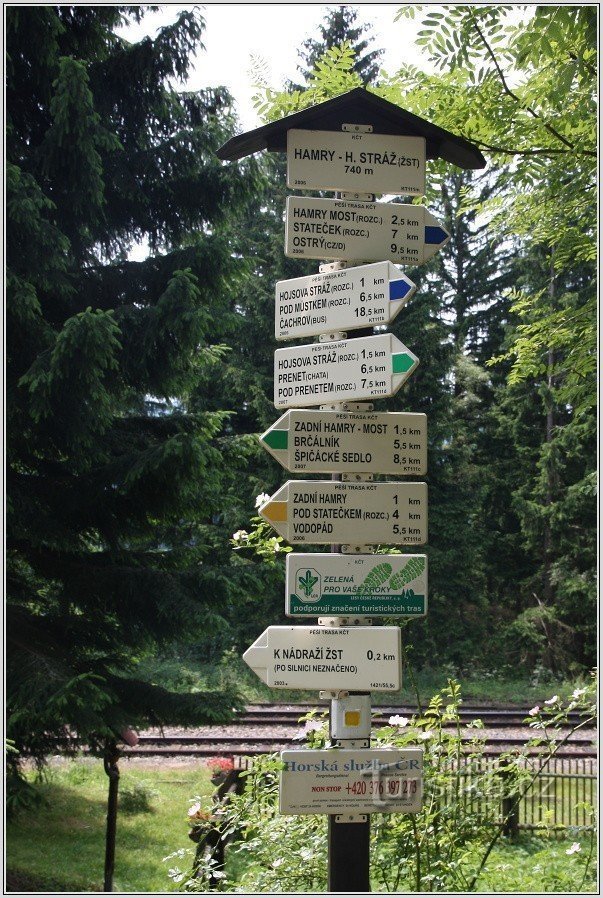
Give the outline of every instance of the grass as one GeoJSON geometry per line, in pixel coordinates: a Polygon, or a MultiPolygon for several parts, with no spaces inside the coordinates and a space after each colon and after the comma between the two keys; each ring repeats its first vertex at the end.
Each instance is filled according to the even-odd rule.
{"type": "MultiPolygon", "coordinates": [[[[7,882],[13,891],[102,891],[107,787],[107,780],[99,759],[79,759],[75,761],[53,761],[47,779],[40,786],[43,803],[37,812],[23,812],[8,824],[6,834],[7,856],[7,882]]],[[[213,790],[208,774],[201,764],[168,767],[165,763],[148,763],[138,766],[121,761],[120,792],[125,800],[118,816],[114,892],[164,892],[176,890],[166,874],[172,863],[186,870],[190,868],[190,857],[166,863],[162,859],[179,849],[195,848],[188,839],[186,814],[190,798],[199,794],[208,808],[213,790]]],[[[515,842],[506,840],[494,850],[478,886],[480,892],[553,892],[592,891],[595,886],[594,864],[581,887],[585,860],[589,851],[589,834],[581,833],[558,839],[523,835],[515,842]],[[574,840],[583,844],[580,853],[566,854],[574,840]]],[[[227,863],[230,874],[241,873],[245,866],[238,855],[232,855],[227,863]]]]}
{"type": "Polygon", "coordinates": [[[584,876],[587,856],[589,852],[590,836],[583,833],[577,841],[582,845],[580,852],[568,855],[574,840],[561,840],[530,836],[521,836],[515,844],[511,842],[495,848],[490,857],[485,871],[478,883],[479,892],[526,892],[530,893],[575,892],[596,892],[596,853],[593,858],[586,876],[584,876]]]}
{"type": "MultiPolygon", "coordinates": [[[[583,835],[581,839],[583,846],[580,852],[568,856],[573,840],[548,838],[544,836],[521,835],[515,842],[507,840],[494,848],[476,885],[477,893],[497,894],[518,892],[530,894],[549,893],[579,893],[596,891],[596,854],[592,858],[585,877],[586,860],[588,856],[589,836],[583,835]]],[[[397,887],[403,892],[409,887],[409,883],[402,880],[397,887]]],[[[379,886],[373,881],[373,892],[380,892],[379,886]]]]}
{"type": "MultiPolygon", "coordinates": [[[[33,884],[35,891],[103,891],[103,880],[108,779],[98,758],[53,763],[47,779],[39,785],[43,803],[36,812],[21,813],[8,824],[6,832],[6,866],[11,878],[18,884],[33,884]]],[[[122,807],[118,815],[114,892],[166,892],[171,884],[167,874],[169,864],[161,860],[179,848],[194,847],[187,837],[188,829],[186,815],[190,798],[197,795],[205,796],[208,808],[213,788],[204,767],[152,765],[137,768],[121,761],[120,791],[126,800],[128,794],[136,798],[128,803],[133,810],[127,814],[122,807]],[[136,810],[148,804],[150,810],[136,810]]]]}

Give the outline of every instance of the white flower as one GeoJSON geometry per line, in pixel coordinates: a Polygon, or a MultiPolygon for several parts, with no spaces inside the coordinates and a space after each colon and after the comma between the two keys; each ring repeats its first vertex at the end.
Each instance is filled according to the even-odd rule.
{"type": "Polygon", "coordinates": [[[235,542],[242,542],[246,541],[249,535],[246,530],[239,530],[232,535],[232,540],[235,542]]]}
{"type": "Polygon", "coordinates": [[[569,849],[565,850],[567,855],[571,855],[581,851],[581,847],[580,843],[574,842],[569,849]]]}
{"type": "Polygon", "coordinates": [[[551,705],[557,702],[559,698],[558,695],[554,695],[553,697],[549,699],[544,701],[545,706],[546,705],[551,705]]]}
{"type": "Polygon", "coordinates": [[[586,693],[586,689],[584,688],[576,688],[572,694],[572,697],[576,699],[582,696],[586,693]]]}
{"type": "Polygon", "coordinates": [[[191,817],[195,817],[197,813],[201,810],[201,807],[199,803],[194,803],[188,810],[188,816],[191,817]]]}
{"type": "Polygon", "coordinates": [[[409,719],[405,717],[398,715],[394,715],[389,718],[388,722],[390,726],[398,726],[402,728],[408,726],[409,719]]]}
{"type": "Polygon", "coordinates": [[[303,731],[304,735],[314,731],[318,731],[322,730],[323,726],[323,722],[316,720],[307,720],[304,724],[303,731]]]}
{"type": "Polygon", "coordinates": [[[269,495],[265,493],[260,493],[255,500],[255,507],[260,508],[264,504],[270,499],[269,495]]]}
{"type": "Polygon", "coordinates": [[[420,734],[419,738],[423,740],[427,740],[433,736],[433,731],[429,730],[427,730],[420,734]]]}
{"type": "Polygon", "coordinates": [[[540,709],[541,708],[537,705],[530,709],[529,714],[531,716],[535,716],[539,713],[540,709]]]}

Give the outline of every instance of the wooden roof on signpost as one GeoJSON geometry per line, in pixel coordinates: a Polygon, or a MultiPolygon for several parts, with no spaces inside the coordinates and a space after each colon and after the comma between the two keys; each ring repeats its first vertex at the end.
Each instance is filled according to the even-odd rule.
{"type": "Polygon", "coordinates": [[[261,150],[276,152],[287,152],[287,130],[294,129],[341,131],[343,124],[373,125],[373,133],[425,137],[428,159],[442,159],[464,169],[478,169],[486,167],[486,161],[478,148],[468,141],[362,88],[356,88],[346,93],[230,139],[216,152],[219,158],[225,160],[237,160],[261,150]]]}

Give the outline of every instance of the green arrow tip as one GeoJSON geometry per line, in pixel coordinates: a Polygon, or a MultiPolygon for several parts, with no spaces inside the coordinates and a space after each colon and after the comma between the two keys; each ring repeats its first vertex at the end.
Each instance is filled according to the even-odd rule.
{"type": "Polygon", "coordinates": [[[411,369],[415,363],[414,359],[408,353],[397,353],[392,355],[392,369],[394,374],[405,373],[411,369]]]}
{"type": "Polygon", "coordinates": [[[283,430],[275,429],[266,433],[263,438],[263,442],[269,447],[275,450],[286,450],[288,447],[288,430],[283,430]]]}

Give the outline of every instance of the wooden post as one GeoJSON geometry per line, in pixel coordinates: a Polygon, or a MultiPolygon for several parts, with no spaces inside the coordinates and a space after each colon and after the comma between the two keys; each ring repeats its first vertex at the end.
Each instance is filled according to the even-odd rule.
{"type": "Polygon", "coordinates": [[[118,765],[119,751],[115,743],[107,743],[103,760],[105,772],[109,779],[105,850],[104,881],[104,891],[110,893],[113,889],[113,881],[115,858],[116,832],[118,803],[119,771],[118,765]]]}
{"type": "Polygon", "coordinates": [[[503,834],[512,838],[516,838],[519,833],[519,807],[518,794],[516,782],[516,774],[514,766],[512,762],[503,762],[499,767],[499,772],[501,776],[503,784],[502,811],[502,826],[503,834]]]}

